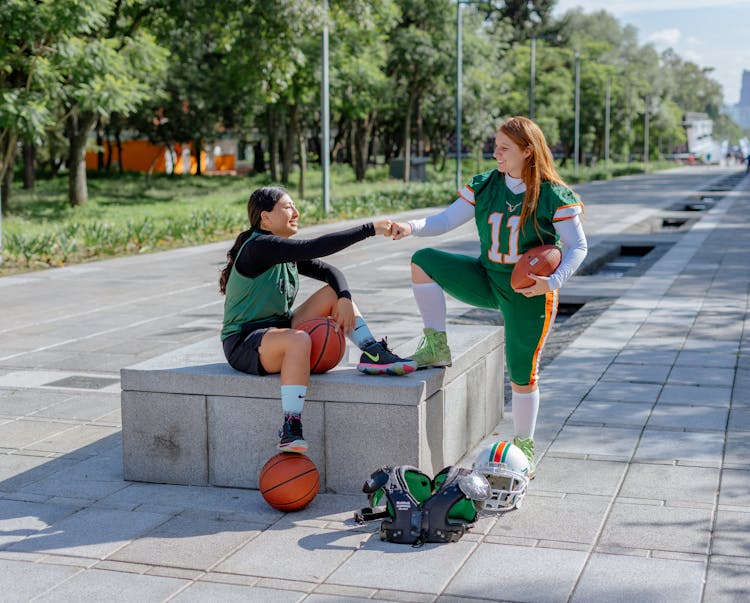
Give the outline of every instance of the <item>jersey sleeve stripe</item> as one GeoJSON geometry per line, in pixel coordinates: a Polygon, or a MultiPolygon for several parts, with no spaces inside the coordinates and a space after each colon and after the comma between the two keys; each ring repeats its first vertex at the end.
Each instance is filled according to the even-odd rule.
{"type": "Polygon", "coordinates": [[[470,186],[465,186],[459,193],[459,197],[466,201],[472,205],[476,205],[475,204],[474,190],[470,186]]]}
{"type": "Polygon", "coordinates": [[[580,204],[572,204],[570,205],[560,206],[555,212],[553,217],[553,221],[571,218],[582,213],[582,208],[580,204]]]}

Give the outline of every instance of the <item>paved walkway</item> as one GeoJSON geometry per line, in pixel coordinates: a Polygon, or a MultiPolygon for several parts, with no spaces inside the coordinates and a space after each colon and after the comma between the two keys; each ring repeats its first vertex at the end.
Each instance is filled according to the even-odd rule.
{"type": "MultiPolygon", "coordinates": [[[[267,507],[257,491],[128,483],[121,479],[119,368],[218,333],[222,302],[215,283],[227,243],[0,278],[0,601],[359,601],[634,601],[717,602],[750,600],[750,338],[748,326],[750,223],[750,179],[733,169],[696,167],[581,186],[591,250],[590,270],[613,249],[655,248],[624,275],[612,274],[633,257],[620,258],[598,274],[576,276],[562,291],[562,301],[585,306],[557,328],[542,374],[542,406],[538,425],[539,473],[521,510],[482,519],[459,543],[412,548],[380,542],[373,525],[358,528],[351,520],[353,510],[365,504],[364,497],[321,494],[304,511],[284,515],[267,507]],[[679,212],[702,191],[711,210],[679,212]]],[[[408,256],[426,241],[412,238],[397,243],[378,237],[332,257],[347,272],[358,302],[376,332],[398,344],[414,336],[419,323],[408,285],[408,256]]],[[[428,243],[471,254],[476,248],[472,225],[428,243]]],[[[487,319],[450,300],[451,321],[487,319]]],[[[509,414],[498,427],[499,438],[511,435],[509,414]]],[[[302,237],[333,229],[332,225],[306,229],[302,237]]]]}

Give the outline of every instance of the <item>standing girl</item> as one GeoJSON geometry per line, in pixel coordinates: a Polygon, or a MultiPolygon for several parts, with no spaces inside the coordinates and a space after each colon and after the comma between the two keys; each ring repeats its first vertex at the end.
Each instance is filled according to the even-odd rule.
{"type": "Polygon", "coordinates": [[[280,373],[282,408],[285,415],[278,446],[283,451],[304,452],[308,447],[303,437],[301,415],[309,382],[311,341],[307,333],[294,327],[314,317],[332,317],[338,325],[363,352],[357,369],[364,373],[402,375],[415,371],[416,362],[400,358],[387,349],[386,340],[376,341],[351,297],[345,277],[338,269],[317,259],[334,253],[375,234],[391,235],[391,221],[385,219],[308,240],[291,240],[297,232],[299,213],[287,191],[280,187],[265,187],[252,192],[247,208],[251,228],[239,235],[227,256],[227,263],[220,275],[220,292],[225,295],[223,328],[221,334],[225,355],[230,365],[237,370],[258,375],[280,373]],[[299,274],[327,283],[298,307],[291,310],[299,287],[299,274]]]}
{"type": "Polygon", "coordinates": [[[476,258],[430,249],[419,250],[412,257],[412,288],[424,325],[424,336],[413,358],[420,367],[451,365],[451,355],[447,341],[445,291],[467,304],[501,310],[505,327],[505,355],[512,391],[513,441],[529,458],[532,478],[535,471],[533,439],[539,405],[538,375],[540,354],[556,316],[559,289],[580,265],[587,254],[587,243],[581,224],[582,204],[577,195],[565,184],[556,171],[551,153],[541,130],[534,122],[524,117],[512,117],[497,130],[494,156],[497,161],[497,168],[474,177],[461,191],[457,200],[443,211],[428,218],[393,224],[393,239],[399,239],[409,235],[430,236],[442,234],[474,218],[481,245],[480,257],[476,258]],[[509,277],[515,264],[526,250],[545,244],[562,244],[562,263],[550,277],[531,275],[535,284],[522,290],[512,290],[509,277]]]}

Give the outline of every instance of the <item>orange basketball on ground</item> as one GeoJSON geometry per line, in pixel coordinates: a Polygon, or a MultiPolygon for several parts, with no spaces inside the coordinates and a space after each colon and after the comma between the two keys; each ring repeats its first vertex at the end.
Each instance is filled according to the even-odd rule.
{"type": "Polygon", "coordinates": [[[335,329],[336,325],[332,319],[319,317],[302,322],[295,328],[306,331],[310,335],[312,342],[310,361],[310,365],[312,373],[323,373],[335,367],[342,360],[346,347],[346,343],[343,331],[335,329]]]}
{"type": "Polygon", "coordinates": [[[270,506],[281,511],[294,511],[302,509],[314,499],[320,487],[320,480],[318,470],[310,458],[302,454],[286,452],[281,452],[269,459],[261,469],[259,477],[259,488],[263,497],[270,506]]]}
{"type": "Polygon", "coordinates": [[[534,285],[535,281],[528,276],[529,272],[538,276],[549,276],[555,271],[561,262],[562,256],[560,249],[554,245],[543,245],[528,250],[515,265],[511,275],[511,285],[514,290],[526,288],[534,285]]]}

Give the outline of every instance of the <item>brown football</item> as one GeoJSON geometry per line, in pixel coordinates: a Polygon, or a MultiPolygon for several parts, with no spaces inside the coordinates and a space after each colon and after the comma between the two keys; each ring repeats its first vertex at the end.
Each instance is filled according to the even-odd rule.
{"type": "Polygon", "coordinates": [[[531,249],[524,253],[515,265],[511,275],[511,285],[514,290],[524,289],[533,285],[535,281],[528,276],[529,273],[539,276],[549,276],[555,271],[561,262],[562,256],[560,249],[554,245],[543,245],[531,249]]]}

